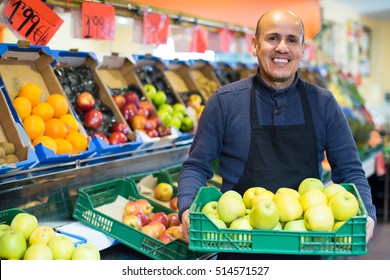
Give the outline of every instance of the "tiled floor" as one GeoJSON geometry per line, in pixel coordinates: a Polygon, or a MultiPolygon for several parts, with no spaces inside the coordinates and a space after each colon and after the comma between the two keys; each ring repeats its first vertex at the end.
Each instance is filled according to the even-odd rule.
{"type": "Polygon", "coordinates": [[[367,255],[355,257],[350,257],[347,259],[366,260],[390,260],[390,223],[378,223],[374,230],[374,234],[368,245],[367,251],[368,251],[367,255]]]}

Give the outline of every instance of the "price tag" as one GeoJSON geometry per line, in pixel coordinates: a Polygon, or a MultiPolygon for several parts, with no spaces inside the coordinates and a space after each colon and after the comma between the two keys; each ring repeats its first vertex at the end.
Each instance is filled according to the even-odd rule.
{"type": "Polygon", "coordinates": [[[143,22],[144,42],[147,44],[165,44],[167,43],[169,28],[170,21],[169,16],[155,13],[144,12],[143,17],[143,22]]]}
{"type": "Polygon", "coordinates": [[[115,35],[115,8],[112,6],[104,4],[92,2],[82,2],[82,22],[83,30],[82,37],[85,38],[96,39],[109,40],[113,40],[115,35]]]}
{"type": "Polygon", "coordinates": [[[41,1],[31,0],[9,0],[4,9],[4,16],[9,25],[14,31],[32,44],[39,45],[46,45],[57,31],[64,21],[41,1]]]}
{"type": "Polygon", "coordinates": [[[208,48],[208,31],[205,27],[199,26],[197,26],[197,25],[193,27],[192,32],[192,37],[190,47],[190,52],[195,52],[204,53],[208,48]]]}

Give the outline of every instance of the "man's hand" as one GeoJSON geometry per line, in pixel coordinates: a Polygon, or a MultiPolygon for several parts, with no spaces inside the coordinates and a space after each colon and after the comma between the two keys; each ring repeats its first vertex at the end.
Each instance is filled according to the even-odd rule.
{"type": "Polygon", "coordinates": [[[368,216],[367,220],[366,229],[366,242],[368,243],[371,238],[372,238],[375,224],[374,220],[370,217],[368,216]]]}
{"type": "Polygon", "coordinates": [[[183,238],[188,244],[189,242],[189,230],[190,224],[189,213],[189,209],[187,209],[187,210],[183,212],[182,217],[182,232],[183,238]]]}

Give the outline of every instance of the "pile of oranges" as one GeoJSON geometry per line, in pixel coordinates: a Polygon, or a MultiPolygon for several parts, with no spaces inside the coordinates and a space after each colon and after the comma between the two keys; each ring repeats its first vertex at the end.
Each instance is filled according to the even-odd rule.
{"type": "Polygon", "coordinates": [[[41,90],[35,83],[26,83],[19,89],[18,94],[12,102],[15,109],[23,123],[26,132],[35,147],[39,143],[52,150],[57,154],[66,154],[79,153],[86,150],[88,143],[87,139],[79,130],[77,119],[71,114],[68,113],[69,107],[67,100],[62,94],[55,93],[50,95],[45,101],[41,102],[41,90]]]}

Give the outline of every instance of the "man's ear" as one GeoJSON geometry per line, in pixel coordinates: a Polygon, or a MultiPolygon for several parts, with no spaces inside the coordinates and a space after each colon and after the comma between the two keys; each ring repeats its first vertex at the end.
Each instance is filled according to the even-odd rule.
{"type": "Polygon", "coordinates": [[[251,47],[251,49],[253,56],[257,56],[257,48],[258,44],[257,46],[258,43],[254,35],[252,38],[251,47]]]}

